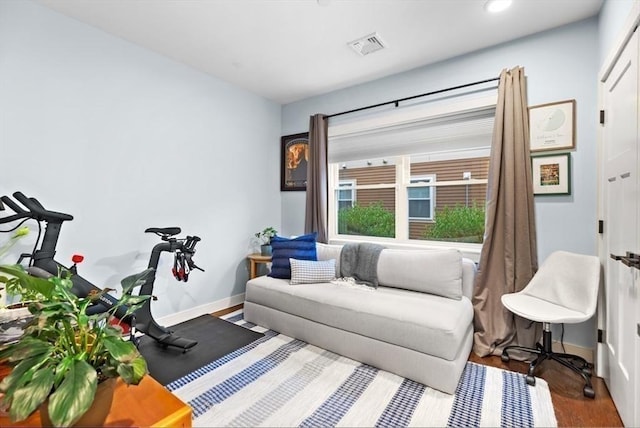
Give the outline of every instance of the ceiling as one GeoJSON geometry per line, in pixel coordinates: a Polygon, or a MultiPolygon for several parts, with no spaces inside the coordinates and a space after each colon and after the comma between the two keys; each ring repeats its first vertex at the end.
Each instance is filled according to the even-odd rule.
{"type": "Polygon", "coordinates": [[[229,82],[273,101],[284,104],[401,72],[597,15],[604,0],[515,0],[508,10],[499,14],[489,14],[484,9],[485,0],[89,0],[38,0],[41,4],[119,37],[229,82]],[[382,50],[362,57],[349,47],[348,43],[376,32],[386,47],[382,50]]]}

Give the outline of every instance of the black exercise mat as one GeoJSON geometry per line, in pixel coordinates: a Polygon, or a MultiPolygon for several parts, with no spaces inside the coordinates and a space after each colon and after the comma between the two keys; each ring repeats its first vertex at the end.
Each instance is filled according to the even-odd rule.
{"type": "Polygon", "coordinates": [[[239,326],[210,315],[203,315],[168,328],[178,335],[199,342],[196,346],[185,352],[180,349],[173,347],[164,348],[151,338],[146,336],[140,337],[139,351],[146,358],[150,375],[164,386],[186,375],[215,360],[244,346],[264,336],[263,334],[239,326]]]}

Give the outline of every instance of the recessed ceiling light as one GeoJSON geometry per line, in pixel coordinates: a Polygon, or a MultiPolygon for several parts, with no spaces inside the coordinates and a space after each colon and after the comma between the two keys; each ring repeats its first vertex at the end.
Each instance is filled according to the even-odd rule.
{"type": "Polygon", "coordinates": [[[512,1],[513,0],[488,0],[485,4],[485,10],[492,13],[497,13],[502,11],[506,9],[511,5],[512,1]]]}

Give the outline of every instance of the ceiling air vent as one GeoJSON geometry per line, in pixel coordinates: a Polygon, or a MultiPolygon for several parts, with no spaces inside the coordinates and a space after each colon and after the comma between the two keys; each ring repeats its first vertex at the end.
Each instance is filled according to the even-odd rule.
{"type": "Polygon", "coordinates": [[[357,40],[350,42],[349,46],[362,56],[364,56],[382,49],[385,47],[380,37],[376,32],[371,34],[357,40]]]}

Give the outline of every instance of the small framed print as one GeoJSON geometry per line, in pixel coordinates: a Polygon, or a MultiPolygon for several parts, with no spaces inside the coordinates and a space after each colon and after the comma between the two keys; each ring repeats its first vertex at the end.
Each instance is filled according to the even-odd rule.
{"type": "Polygon", "coordinates": [[[281,191],[302,191],[306,190],[307,178],[307,166],[309,158],[309,132],[296,134],[281,137],[281,191]]]}
{"type": "Polygon", "coordinates": [[[562,101],[529,107],[530,143],[530,151],[533,152],[571,149],[575,148],[575,100],[562,101]]]}
{"type": "Polygon", "coordinates": [[[548,155],[532,157],[533,191],[534,195],[568,195],[571,193],[570,172],[570,153],[555,155],[548,155]]]}

